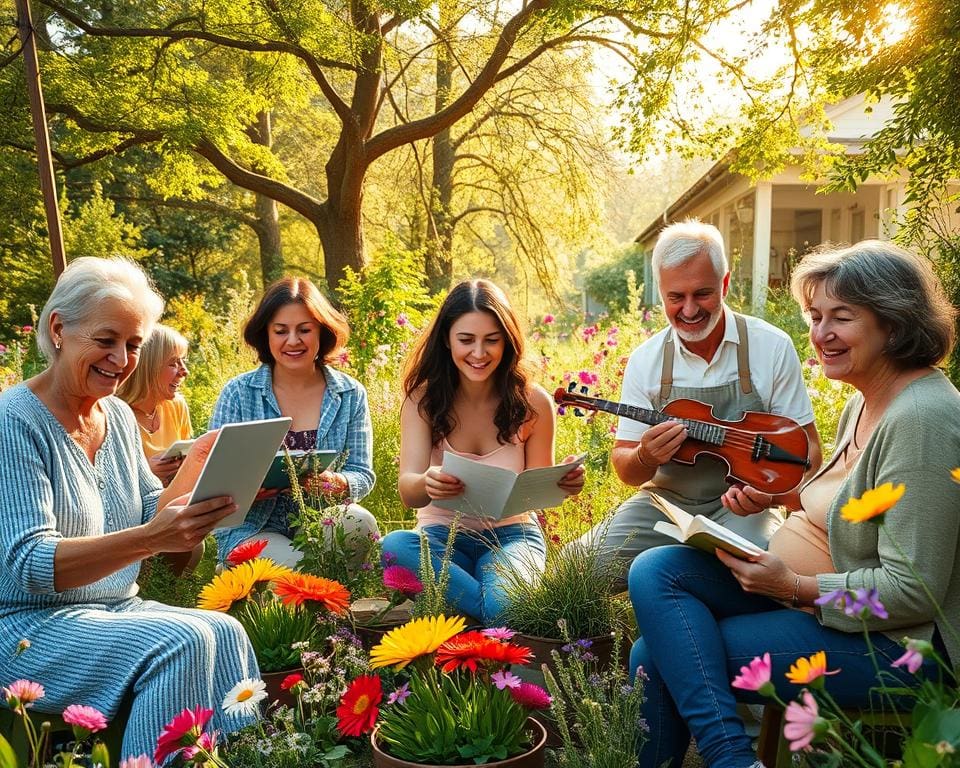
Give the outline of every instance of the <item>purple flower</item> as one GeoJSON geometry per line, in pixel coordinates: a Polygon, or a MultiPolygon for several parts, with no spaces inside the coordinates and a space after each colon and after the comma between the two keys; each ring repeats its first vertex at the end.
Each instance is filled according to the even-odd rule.
{"type": "Polygon", "coordinates": [[[504,640],[504,641],[509,640],[515,636],[515,632],[506,627],[495,627],[493,628],[487,628],[482,630],[482,634],[493,639],[504,640]]]}
{"type": "Polygon", "coordinates": [[[325,526],[329,527],[334,525],[335,523],[334,519],[330,517],[329,517],[322,519],[322,524],[325,526]]]}
{"type": "Polygon", "coordinates": [[[401,312],[398,315],[396,319],[396,323],[400,328],[405,326],[410,322],[406,314],[401,312]]]}
{"type": "Polygon", "coordinates": [[[882,619],[888,619],[889,616],[885,608],[879,599],[879,594],[877,588],[867,589],[860,588],[856,590],[853,603],[845,611],[849,616],[860,618],[866,618],[873,616],[882,619]]]}
{"type": "Polygon", "coordinates": [[[905,638],[905,642],[906,650],[904,654],[892,663],[892,667],[900,667],[905,666],[911,674],[916,674],[922,665],[925,657],[932,653],[933,649],[931,644],[927,641],[905,638]]]}
{"type": "Polygon", "coordinates": [[[371,563],[367,562],[363,562],[360,567],[362,571],[369,571],[373,570],[373,566],[371,563]]]}
{"type": "Polygon", "coordinates": [[[394,553],[388,552],[384,552],[382,556],[383,564],[388,566],[397,562],[397,557],[394,553]]]}
{"type": "Polygon", "coordinates": [[[576,645],[580,648],[584,649],[588,649],[592,647],[593,641],[589,639],[584,638],[576,640],[576,645]]]}
{"type": "Polygon", "coordinates": [[[405,683],[388,695],[387,703],[391,705],[399,703],[403,703],[410,694],[409,683],[405,683]]]}
{"type": "Polygon", "coordinates": [[[492,674],[491,679],[497,689],[502,690],[508,688],[512,689],[517,688],[521,685],[521,679],[509,671],[504,669],[492,674]]]}
{"type": "Polygon", "coordinates": [[[543,323],[547,325],[552,324],[555,320],[554,315],[548,313],[544,315],[543,319],[543,323]]]}
{"type": "Polygon", "coordinates": [[[836,608],[846,610],[848,602],[852,600],[852,595],[849,590],[843,589],[839,589],[818,597],[814,602],[819,606],[824,606],[832,603],[836,608]]]}

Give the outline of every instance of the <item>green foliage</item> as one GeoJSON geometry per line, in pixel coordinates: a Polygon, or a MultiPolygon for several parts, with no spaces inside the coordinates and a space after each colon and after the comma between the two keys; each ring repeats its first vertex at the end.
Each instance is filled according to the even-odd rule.
{"type": "Polygon", "coordinates": [[[419,577],[424,590],[415,598],[411,618],[415,619],[443,615],[451,615],[451,608],[446,598],[455,540],[459,524],[459,516],[455,516],[450,526],[441,562],[439,573],[435,572],[427,536],[420,532],[420,568],[419,577]]]}
{"type": "MultiPolygon", "coordinates": [[[[573,635],[564,629],[562,639],[567,640],[568,648],[562,652],[552,651],[555,672],[546,667],[544,673],[547,687],[553,697],[551,710],[560,733],[563,748],[555,753],[558,768],[633,768],[636,764],[636,755],[648,738],[648,731],[642,719],[642,705],[644,701],[642,674],[634,681],[619,662],[598,670],[573,639],[573,635]]],[[[615,632],[612,659],[619,659],[624,638],[621,632],[615,632]]]]}
{"type": "Polygon", "coordinates": [[[523,752],[529,747],[529,737],[526,731],[527,712],[515,702],[507,689],[500,690],[481,677],[484,673],[459,672],[443,673],[431,664],[427,669],[417,669],[409,676],[409,696],[403,702],[383,708],[378,735],[379,746],[391,755],[400,759],[428,765],[467,765],[482,764],[494,759],[500,760],[523,752]]]}
{"type": "Polygon", "coordinates": [[[342,307],[350,322],[351,334],[349,345],[351,366],[361,378],[369,377],[371,366],[375,369],[394,361],[410,340],[412,331],[423,327],[437,303],[430,298],[425,286],[421,265],[423,255],[404,250],[396,244],[392,244],[379,253],[376,259],[359,273],[348,268],[337,289],[342,307]]]}
{"type": "Polygon", "coordinates": [[[71,259],[83,256],[106,258],[120,255],[139,260],[148,252],[140,246],[140,232],[137,227],[127,222],[122,214],[118,214],[114,202],[104,197],[100,185],[95,183],[91,196],[76,207],[75,213],[64,219],[64,246],[71,259]]]}
{"type": "Polygon", "coordinates": [[[610,313],[614,315],[630,310],[630,297],[626,275],[629,270],[642,279],[646,255],[636,244],[625,249],[619,256],[609,263],[591,269],[584,277],[584,288],[591,297],[605,305],[610,313]]]}
{"type": "Polygon", "coordinates": [[[319,639],[319,633],[313,612],[304,608],[287,606],[275,599],[260,600],[255,598],[246,601],[234,614],[247,633],[256,656],[259,667],[263,672],[278,672],[299,666],[301,651],[295,644],[305,643],[312,647],[319,639]]]}
{"type": "Polygon", "coordinates": [[[143,561],[138,579],[140,589],[139,596],[146,600],[151,600],[175,606],[192,608],[196,606],[199,592],[214,576],[217,560],[216,540],[211,535],[204,541],[204,551],[201,560],[191,572],[177,575],[162,554],[143,561]]]}

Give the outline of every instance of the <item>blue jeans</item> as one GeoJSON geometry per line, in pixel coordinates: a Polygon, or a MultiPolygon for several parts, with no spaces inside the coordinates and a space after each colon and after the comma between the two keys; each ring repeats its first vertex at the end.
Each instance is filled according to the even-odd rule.
{"type": "MultiPolygon", "coordinates": [[[[545,567],[546,547],[543,535],[538,525],[531,523],[521,523],[479,531],[461,529],[456,533],[450,566],[447,599],[448,603],[460,613],[480,620],[488,626],[494,624],[505,606],[505,595],[498,570],[501,565],[524,574],[529,579],[539,578],[545,567]]],[[[393,531],[382,539],[383,556],[391,555],[396,558],[396,563],[419,573],[420,557],[420,537],[417,531],[393,531]]],[[[430,525],[421,529],[428,539],[434,573],[439,573],[450,527],[443,525],[430,525]]]]}
{"type": "MultiPolygon", "coordinates": [[[[670,760],[675,768],[680,767],[692,733],[704,762],[712,768],[747,768],[757,759],[736,709],[736,699],[754,704],[767,701],[758,694],[730,688],[731,680],[755,657],[769,651],[772,663],[772,681],[784,701],[795,699],[802,688],[787,681],[785,674],[797,658],[825,650],[829,670],[840,669],[841,673],[827,678],[827,690],[842,707],[882,706],[876,694],[869,691],[879,683],[864,634],[842,632],[822,626],[813,614],[787,608],[768,598],[745,593],[728,570],[714,555],[683,545],[649,549],[634,560],[628,576],[629,591],[641,636],[631,649],[630,668],[633,673],[641,665],[646,675],[644,714],[651,733],[640,755],[639,768],[652,768],[670,760]]],[[[917,686],[919,679],[903,670],[891,668],[889,664],[903,653],[903,648],[884,634],[869,633],[879,668],[896,676],[906,686],[917,686]]],[[[923,672],[935,674],[932,663],[923,672]]]]}

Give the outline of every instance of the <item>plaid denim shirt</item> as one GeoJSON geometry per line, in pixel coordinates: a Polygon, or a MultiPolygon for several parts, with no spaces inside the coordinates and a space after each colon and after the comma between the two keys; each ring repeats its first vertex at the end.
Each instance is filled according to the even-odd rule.
{"type": "MultiPolygon", "coordinates": [[[[372,429],[365,387],[355,379],[328,366],[323,366],[327,384],[323,399],[320,419],[317,429],[317,449],[347,451],[346,462],[340,470],[348,483],[350,500],[357,501],[369,493],[376,480],[372,464],[372,429]]],[[[272,387],[272,372],[269,366],[263,365],[256,369],[235,377],[226,384],[215,405],[208,428],[215,429],[224,424],[279,417],[282,415],[272,387]]],[[[243,525],[233,529],[220,529],[217,536],[221,551],[226,555],[238,543],[257,534],[266,525],[276,504],[286,500],[283,496],[256,502],[251,508],[243,525]]]]}

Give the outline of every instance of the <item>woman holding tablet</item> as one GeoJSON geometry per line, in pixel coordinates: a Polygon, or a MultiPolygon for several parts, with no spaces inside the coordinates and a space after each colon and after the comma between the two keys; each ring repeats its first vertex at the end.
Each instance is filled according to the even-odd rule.
{"type": "MultiPolygon", "coordinates": [[[[353,540],[358,561],[365,555],[367,543],[377,532],[375,517],[354,502],[367,495],[376,481],[372,466],[372,431],[365,389],[359,382],[329,365],[345,346],[350,332],[346,320],[306,278],[284,277],[268,287],[244,329],[244,339],[256,352],[262,365],[229,381],[216,402],[210,424],[211,430],[227,423],[290,416],[293,421],[284,443],[291,450],[334,450],[347,454],[341,470],[320,472],[305,481],[309,488],[345,503],[343,523],[348,539],[353,540]]],[[[291,497],[285,492],[255,502],[242,526],[216,530],[221,562],[234,547],[250,539],[267,539],[268,545],[263,554],[278,563],[295,566],[301,556],[292,546],[291,515],[296,511],[291,497]]]]}
{"type": "Polygon", "coordinates": [[[164,485],[168,485],[183,462],[183,454],[163,459],[163,452],[176,441],[189,439],[193,432],[187,403],[179,389],[189,372],[186,361],[188,342],[178,331],[159,323],[140,351],[140,362],[128,379],[119,388],[117,394],[131,406],[138,423],[140,438],[151,469],[164,485]]]}

